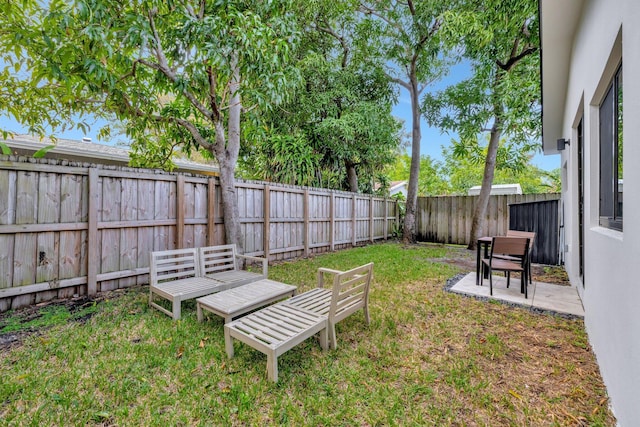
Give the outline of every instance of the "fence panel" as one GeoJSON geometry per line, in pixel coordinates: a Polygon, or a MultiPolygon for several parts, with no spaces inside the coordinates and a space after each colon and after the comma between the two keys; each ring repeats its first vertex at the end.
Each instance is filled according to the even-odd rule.
{"type": "Polygon", "coordinates": [[[510,229],[524,231],[536,232],[536,238],[533,246],[532,257],[533,262],[552,265],[559,264],[559,205],[558,200],[545,200],[547,201],[530,202],[519,204],[510,205],[509,225],[510,229]]]}
{"type": "MultiPolygon", "coordinates": [[[[432,242],[467,245],[469,241],[473,211],[479,196],[439,196],[437,197],[419,197],[416,218],[416,231],[418,240],[432,242]]],[[[485,218],[485,225],[481,235],[505,235],[509,227],[509,206],[515,204],[559,199],[561,195],[553,193],[551,194],[504,195],[490,196],[485,218]]]]}
{"type": "MultiPolygon", "coordinates": [[[[226,243],[220,186],[215,178],[118,167],[68,163],[64,161],[40,160],[1,156],[0,164],[0,311],[54,298],[104,291],[148,282],[149,253],[153,251],[221,244],[226,243]]],[[[267,257],[271,260],[292,258],[354,245],[361,242],[385,239],[397,228],[397,206],[394,201],[351,193],[259,182],[238,181],[236,191],[245,253],[267,257]]]]}

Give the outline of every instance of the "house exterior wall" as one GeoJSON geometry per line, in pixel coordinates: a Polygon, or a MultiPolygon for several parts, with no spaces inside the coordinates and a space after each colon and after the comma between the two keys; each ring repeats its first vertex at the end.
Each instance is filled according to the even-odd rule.
{"type": "MultiPolygon", "coordinates": [[[[636,0],[585,0],[573,41],[562,124],[562,134],[552,138],[568,138],[572,141],[561,154],[565,235],[566,249],[565,258],[566,268],[573,285],[577,287],[584,303],[586,328],[611,400],[614,413],[622,426],[640,426],[640,289],[638,278],[640,271],[640,182],[640,102],[640,2],[636,0]],[[619,63],[622,58],[623,84],[623,153],[624,179],[623,232],[616,231],[599,226],[599,105],[619,63]],[[584,165],[584,282],[580,275],[578,204],[578,147],[577,124],[583,117],[584,165]]],[[[541,0],[543,47],[543,62],[545,49],[554,48],[544,44],[544,13],[560,6],[556,0],[541,0]]],[[[543,115],[545,110],[543,97],[543,115]]]]}

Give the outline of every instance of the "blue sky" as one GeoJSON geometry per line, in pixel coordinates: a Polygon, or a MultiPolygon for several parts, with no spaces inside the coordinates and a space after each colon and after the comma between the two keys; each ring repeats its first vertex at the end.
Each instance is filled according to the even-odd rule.
{"type": "MultiPolygon", "coordinates": [[[[442,148],[450,145],[452,139],[456,138],[457,134],[449,134],[443,133],[437,128],[429,127],[425,120],[421,119],[421,147],[420,151],[421,155],[427,155],[437,160],[442,160],[442,148]]],[[[435,83],[430,87],[426,88],[425,91],[434,91],[442,90],[449,85],[457,83],[467,78],[470,74],[470,69],[468,63],[461,63],[452,67],[449,74],[439,81],[435,83]]],[[[395,116],[405,121],[405,128],[409,133],[411,129],[411,112],[410,97],[407,89],[401,88],[398,104],[391,110],[395,116]]],[[[536,166],[545,170],[552,170],[560,167],[560,155],[544,155],[540,152],[535,154],[531,162],[536,166]]],[[[409,154],[411,150],[409,146],[408,150],[409,154]]]]}

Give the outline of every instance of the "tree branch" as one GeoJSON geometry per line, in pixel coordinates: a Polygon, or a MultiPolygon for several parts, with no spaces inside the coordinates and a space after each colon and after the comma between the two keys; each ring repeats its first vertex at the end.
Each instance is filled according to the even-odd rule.
{"type": "Polygon", "coordinates": [[[410,91],[411,89],[410,83],[400,79],[391,75],[385,71],[384,72],[387,78],[388,78],[393,82],[400,85],[401,86],[410,91]]]}
{"type": "Polygon", "coordinates": [[[405,32],[404,28],[397,23],[392,21],[388,18],[374,9],[368,6],[361,2],[359,7],[359,11],[364,14],[368,15],[372,15],[378,18],[397,31],[404,37],[408,37],[407,33],[405,32]]]}
{"type": "Polygon", "coordinates": [[[416,11],[412,0],[408,0],[407,3],[407,5],[409,8],[411,15],[414,16],[416,15],[416,11]]]}
{"type": "Polygon", "coordinates": [[[217,80],[216,75],[212,67],[207,67],[207,71],[209,82],[209,101],[211,106],[211,110],[213,114],[213,119],[218,120],[220,116],[220,109],[217,103],[217,80]]]}
{"type": "Polygon", "coordinates": [[[325,22],[326,27],[323,27],[316,24],[315,26],[317,30],[325,33],[330,35],[340,42],[343,50],[343,56],[341,65],[343,69],[347,67],[348,57],[350,50],[349,46],[344,38],[338,34],[325,22]]]}
{"type": "Polygon", "coordinates": [[[129,113],[142,118],[146,118],[158,123],[173,123],[181,126],[188,130],[200,146],[208,150],[212,150],[213,144],[204,138],[193,123],[185,119],[174,117],[147,113],[135,106],[133,104],[129,98],[125,93],[120,93],[124,106],[129,112],[129,113]]]}
{"type": "Polygon", "coordinates": [[[496,64],[502,69],[508,73],[520,60],[529,55],[537,51],[537,47],[531,45],[527,45],[520,54],[510,57],[508,61],[504,63],[499,60],[496,60],[496,64]]]}
{"type": "MultiPolygon", "coordinates": [[[[169,67],[167,59],[162,48],[161,40],[156,28],[154,19],[153,17],[156,12],[154,9],[149,12],[149,21],[155,42],[153,49],[156,53],[157,64],[143,59],[139,59],[138,62],[158,71],[165,75],[169,80],[175,84],[178,83],[178,78],[174,70],[169,67]]],[[[181,92],[198,111],[206,117],[214,121],[215,120],[213,112],[207,109],[196,97],[192,92],[183,89],[181,92]]]]}

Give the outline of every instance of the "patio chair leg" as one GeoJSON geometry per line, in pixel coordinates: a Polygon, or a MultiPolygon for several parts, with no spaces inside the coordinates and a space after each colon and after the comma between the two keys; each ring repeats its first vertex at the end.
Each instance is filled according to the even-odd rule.
{"type": "Polygon", "coordinates": [[[493,295],[492,290],[492,272],[490,268],[488,268],[489,275],[490,287],[490,295],[493,295]]]}
{"type": "Polygon", "coordinates": [[[507,282],[507,286],[505,287],[509,288],[510,284],[510,272],[508,271],[506,271],[507,282]]]}

